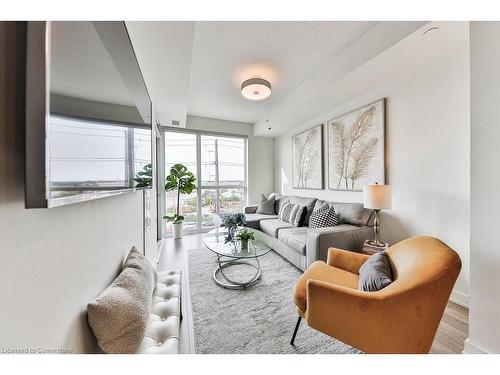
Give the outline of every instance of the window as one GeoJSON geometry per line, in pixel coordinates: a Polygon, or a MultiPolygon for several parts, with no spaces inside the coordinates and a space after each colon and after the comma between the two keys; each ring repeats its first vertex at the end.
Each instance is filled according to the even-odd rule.
{"type": "Polygon", "coordinates": [[[102,121],[55,115],[51,115],[50,121],[50,142],[49,146],[50,160],[51,188],[54,198],[58,194],[66,194],[68,190],[93,190],[101,188],[126,188],[134,186],[134,177],[145,165],[151,163],[151,129],[137,127],[125,124],[109,123],[102,121]]]}
{"type": "MultiPolygon", "coordinates": [[[[165,132],[165,176],[169,175],[171,167],[175,164],[180,163],[186,166],[195,176],[197,175],[196,142],[196,135],[184,133],[170,132],[165,132]]],[[[193,191],[191,195],[181,195],[179,204],[181,214],[185,217],[184,226],[187,232],[197,230],[198,226],[198,219],[197,208],[198,206],[197,191],[193,191]]],[[[165,212],[170,214],[176,212],[177,202],[177,191],[166,192],[165,203],[165,212]]],[[[171,227],[167,226],[167,234],[171,233],[171,227]]]]}
{"type": "MultiPolygon", "coordinates": [[[[213,227],[213,214],[224,212],[241,211],[247,202],[246,159],[246,138],[214,135],[196,133],[165,131],[165,174],[168,175],[171,166],[177,163],[184,164],[197,178],[197,190],[188,196],[181,196],[180,209],[185,218],[184,225],[187,231],[195,231],[206,230],[213,227]]],[[[173,191],[166,194],[166,213],[174,212],[176,205],[176,195],[173,191]]],[[[168,228],[167,235],[172,232],[168,228]]]]}

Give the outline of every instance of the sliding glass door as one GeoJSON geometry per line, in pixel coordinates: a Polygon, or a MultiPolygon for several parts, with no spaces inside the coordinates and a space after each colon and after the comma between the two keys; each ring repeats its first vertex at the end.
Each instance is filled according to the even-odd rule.
{"type": "MultiPolygon", "coordinates": [[[[214,213],[241,211],[247,202],[247,145],[246,138],[197,133],[165,131],[165,174],[168,175],[171,166],[177,163],[183,163],[197,178],[197,190],[188,196],[181,196],[180,210],[186,218],[184,222],[186,231],[191,232],[210,229],[213,225],[213,217],[214,213]]],[[[173,191],[166,194],[166,212],[174,212],[176,205],[176,196],[173,191]]],[[[167,235],[171,233],[167,228],[167,235]]]]}
{"type": "Polygon", "coordinates": [[[246,177],[246,139],[240,138],[226,137],[206,135],[200,135],[200,162],[201,170],[199,182],[200,186],[200,200],[202,215],[202,228],[208,228],[213,226],[212,218],[214,213],[226,212],[241,211],[246,203],[247,188],[246,177]]]}
{"type": "MultiPolygon", "coordinates": [[[[169,175],[171,167],[175,164],[180,163],[184,165],[196,176],[197,174],[197,139],[197,135],[177,132],[165,132],[164,136],[165,150],[165,176],[169,175]]],[[[198,230],[198,207],[197,190],[188,195],[181,195],[179,203],[180,210],[185,219],[184,222],[184,228],[186,232],[192,232],[198,230]]],[[[165,209],[166,213],[174,213],[177,206],[177,191],[165,192],[165,209]]],[[[167,235],[171,234],[171,226],[167,224],[167,235]]]]}

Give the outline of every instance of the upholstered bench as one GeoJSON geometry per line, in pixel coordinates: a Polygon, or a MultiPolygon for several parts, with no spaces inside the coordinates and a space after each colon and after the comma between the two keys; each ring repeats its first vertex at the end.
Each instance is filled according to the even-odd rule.
{"type": "Polygon", "coordinates": [[[181,310],[181,271],[165,271],[157,273],[151,264],[140,251],[133,247],[122,266],[122,270],[112,283],[94,299],[87,304],[88,318],[89,325],[96,337],[99,348],[105,353],[116,354],[149,353],[168,354],[175,354],[179,352],[179,345],[181,310]]]}
{"type": "Polygon", "coordinates": [[[181,271],[165,271],[158,273],[158,280],[153,293],[151,313],[146,330],[145,336],[138,351],[139,354],[174,354],[178,353],[179,347],[179,342],[180,320],[182,319],[181,308],[181,271]]]}

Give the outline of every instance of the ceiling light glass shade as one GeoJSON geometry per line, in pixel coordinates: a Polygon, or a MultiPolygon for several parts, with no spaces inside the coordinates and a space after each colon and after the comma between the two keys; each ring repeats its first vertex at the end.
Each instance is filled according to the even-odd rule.
{"type": "Polygon", "coordinates": [[[264,79],[260,78],[252,78],[243,82],[241,86],[241,93],[243,97],[249,100],[255,101],[259,101],[268,98],[271,94],[271,86],[270,82],[264,79]]]}

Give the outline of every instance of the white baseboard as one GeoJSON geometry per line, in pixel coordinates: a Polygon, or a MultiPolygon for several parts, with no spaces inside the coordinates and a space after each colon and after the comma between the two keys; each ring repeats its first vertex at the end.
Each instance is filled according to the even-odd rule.
{"type": "Polygon", "coordinates": [[[469,296],[461,292],[454,290],[453,290],[450,297],[450,301],[451,301],[465,307],[469,308],[469,296]]]}
{"type": "Polygon", "coordinates": [[[464,343],[464,349],[463,354],[488,354],[489,352],[479,347],[471,342],[469,338],[467,338],[464,343]]]}

